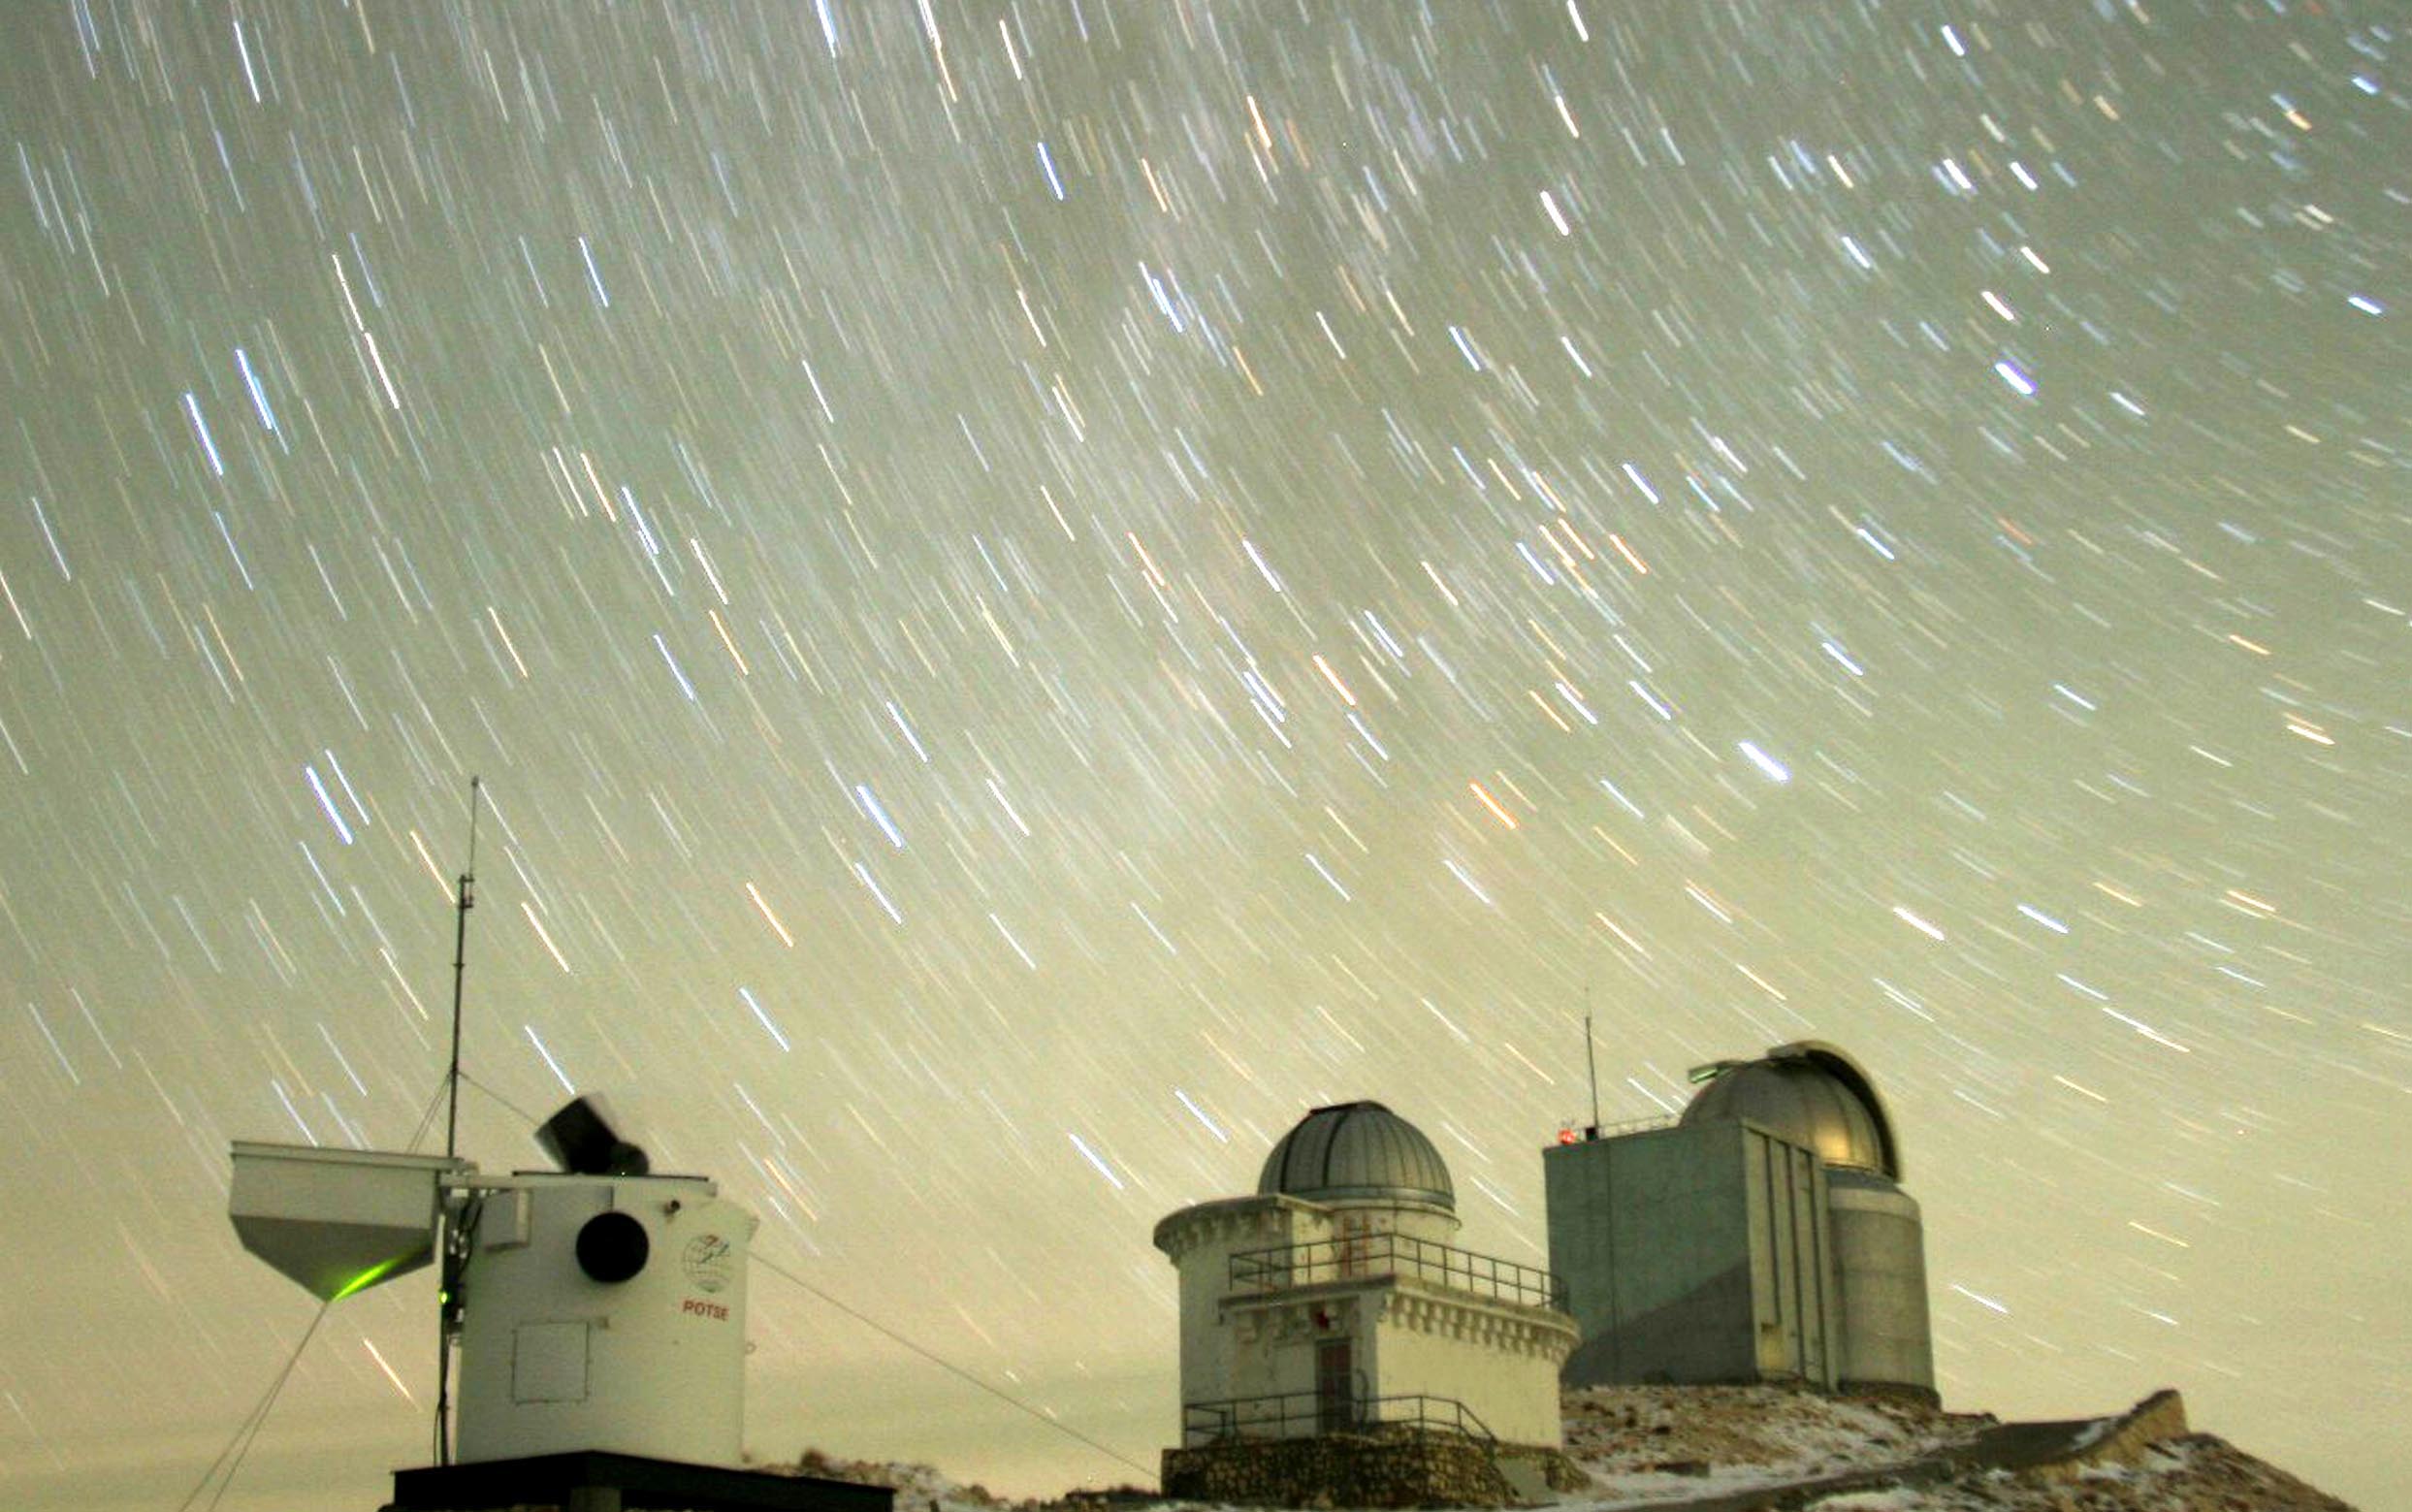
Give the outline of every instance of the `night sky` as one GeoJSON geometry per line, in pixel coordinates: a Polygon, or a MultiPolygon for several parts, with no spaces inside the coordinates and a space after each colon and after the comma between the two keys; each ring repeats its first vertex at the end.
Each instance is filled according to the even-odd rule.
{"type": "MultiPolygon", "coordinates": [[[[463,1147],[492,1170],[541,1164],[523,1116],[602,1089],[662,1169],[706,1172],[762,1215],[760,1255],[1146,1466],[1176,1432],[1174,1275],[1147,1234],[1174,1206],[1251,1189],[1267,1145],[1312,1104],[1379,1097],[1431,1134],[1454,1168],[1468,1246],[1532,1262],[1544,1252],[1538,1148],[1589,1115],[1582,1020],[1595,1014],[1603,1120],[1680,1107],[1688,1065],[1817,1036],[1858,1056],[1892,1105],[1925,1220],[1946,1403],[2032,1417],[2104,1412],[2175,1384],[2201,1426],[2373,1506],[2409,1499],[2412,980],[2412,20],[2398,3],[1783,0],[555,4],[20,0],[0,62],[0,979],[12,1242],[0,1251],[0,1503],[173,1506],[277,1374],[315,1303],[240,1249],[224,1217],[229,1138],[408,1145],[439,1086],[470,775],[486,784],[469,949],[463,1147]]],[[[1018,1492],[1142,1478],[757,1271],[749,1446],[916,1458],[1018,1492]]],[[[424,1272],[331,1310],[223,1505],[369,1508],[428,1447],[434,1283],[424,1272]]]]}

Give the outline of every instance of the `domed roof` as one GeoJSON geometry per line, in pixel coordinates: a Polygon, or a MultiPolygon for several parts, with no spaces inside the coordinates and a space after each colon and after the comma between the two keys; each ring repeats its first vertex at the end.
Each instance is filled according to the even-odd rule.
{"type": "Polygon", "coordinates": [[[1454,1211],[1454,1186],[1444,1162],[1426,1135],[1377,1102],[1364,1101],[1314,1109],[1274,1145],[1263,1169],[1258,1190],[1262,1195],[1282,1194],[1319,1203],[1377,1201],[1428,1204],[1454,1211]]]}
{"type": "Polygon", "coordinates": [[[1810,1041],[1773,1047],[1761,1060],[1719,1066],[1680,1117],[1683,1124],[1748,1119],[1816,1151],[1829,1167],[1869,1171],[1898,1180],[1901,1174],[1900,1152],[1891,1125],[1866,1074],[1841,1049],[1821,1042],[1810,1041]]]}

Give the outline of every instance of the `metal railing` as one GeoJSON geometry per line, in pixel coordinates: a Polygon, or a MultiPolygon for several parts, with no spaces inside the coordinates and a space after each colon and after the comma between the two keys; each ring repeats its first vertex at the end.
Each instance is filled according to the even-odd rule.
{"type": "Polygon", "coordinates": [[[1459,1399],[1417,1394],[1368,1398],[1360,1392],[1306,1391],[1183,1404],[1183,1447],[1245,1440],[1304,1437],[1333,1432],[1374,1433],[1386,1430],[1416,1430],[1453,1433],[1495,1449],[1497,1439],[1475,1413],[1459,1399]]]}
{"type": "Polygon", "coordinates": [[[1595,1126],[1585,1125],[1579,1120],[1567,1120],[1561,1123],[1558,1140],[1559,1144],[1573,1144],[1675,1127],[1680,1123],[1680,1115],[1668,1113],[1646,1115],[1595,1126]]]}
{"type": "Polygon", "coordinates": [[[1333,1281],[1404,1275],[1503,1301],[1567,1310],[1565,1282],[1548,1271],[1393,1232],[1381,1232],[1236,1253],[1230,1259],[1229,1281],[1234,1293],[1256,1294],[1333,1281]]]}

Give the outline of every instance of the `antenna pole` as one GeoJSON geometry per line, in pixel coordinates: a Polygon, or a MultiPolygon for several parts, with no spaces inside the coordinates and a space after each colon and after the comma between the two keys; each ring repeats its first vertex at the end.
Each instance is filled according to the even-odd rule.
{"type": "Polygon", "coordinates": [[[1587,986],[1587,1012],[1585,1021],[1587,1063],[1589,1074],[1591,1100],[1591,1133],[1593,1138],[1597,1137],[1599,1126],[1598,1087],[1596,1070],[1595,1047],[1592,1035],[1592,1016],[1588,1010],[1589,991],[1587,986]]]}
{"type": "MultiPolygon", "coordinates": [[[[458,878],[456,900],[456,937],[449,1065],[447,1075],[447,1126],[445,1155],[456,1157],[466,925],[473,896],[477,822],[481,791],[480,778],[471,775],[467,864],[458,878]]],[[[434,1414],[436,1464],[450,1464],[449,1392],[451,1348],[450,1331],[454,1303],[455,1266],[452,1252],[453,1237],[447,1217],[439,1258],[438,1385],[434,1414]]]]}
{"type": "Polygon", "coordinates": [[[481,780],[473,774],[470,784],[470,803],[467,867],[458,878],[456,908],[456,953],[454,967],[450,1057],[447,1079],[448,1093],[446,1157],[457,1155],[457,1118],[461,1071],[462,1012],[466,957],[466,932],[469,911],[474,907],[473,891],[477,821],[481,788],[481,780]]]}

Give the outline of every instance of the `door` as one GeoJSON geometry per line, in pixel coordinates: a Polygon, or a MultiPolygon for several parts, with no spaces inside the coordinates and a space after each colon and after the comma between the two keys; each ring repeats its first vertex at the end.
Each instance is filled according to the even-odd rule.
{"type": "Polygon", "coordinates": [[[1349,1431],[1357,1426],[1357,1408],[1351,1341],[1345,1338],[1318,1340],[1316,1362],[1317,1432],[1327,1433],[1349,1431]]]}

